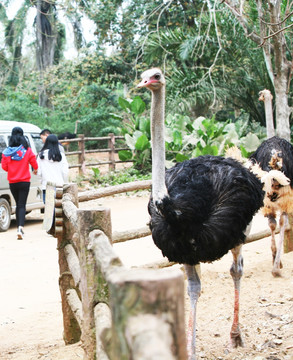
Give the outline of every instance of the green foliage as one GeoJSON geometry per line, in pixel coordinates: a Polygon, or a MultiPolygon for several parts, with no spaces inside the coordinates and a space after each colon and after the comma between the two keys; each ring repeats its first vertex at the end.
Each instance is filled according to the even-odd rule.
{"type": "MultiPolygon", "coordinates": [[[[260,141],[265,135],[264,129],[255,123],[249,124],[249,121],[242,118],[235,122],[230,120],[224,121],[216,121],[215,116],[210,119],[202,117],[192,120],[190,117],[179,114],[168,114],[166,118],[165,131],[165,138],[167,167],[173,166],[175,162],[179,162],[202,155],[225,155],[225,149],[234,145],[241,147],[243,156],[249,156],[260,145],[260,141]]],[[[134,100],[119,98],[120,105],[129,117],[123,130],[126,142],[131,150],[123,150],[119,152],[119,156],[120,160],[133,160],[135,168],[143,172],[149,171],[151,163],[151,145],[149,129],[149,120],[144,117],[142,111],[145,107],[138,96],[134,99],[139,106],[132,106],[134,100]],[[141,125],[147,123],[147,128],[141,125]]]]}
{"type": "Polygon", "coordinates": [[[48,109],[43,108],[38,105],[37,97],[14,91],[8,89],[0,93],[0,116],[1,120],[11,120],[27,122],[32,123],[42,128],[45,126],[46,120],[48,113],[48,109]]]}
{"type": "Polygon", "coordinates": [[[181,116],[177,114],[173,115],[168,114],[166,122],[166,144],[168,167],[172,166],[176,162],[181,161],[202,155],[219,155],[224,156],[226,148],[234,145],[240,147],[244,156],[249,156],[259,145],[264,133],[262,128],[252,128],[242,120],[237,121],[234,123],[230,120],[223,122],[216,121],[214,117],[210,119],[199,117],[193,121],[190,118],[181,116]],[[237,130],[246,128],[246,132],[237,132],[237,130]],[[255,132],[250,132],[251,129],[255,132]]]}
{"type": "Polygon", "coordinates": [[[92,168],[93,174],[93,175],[90,179],[90,183],[93,185],[111,186],[140,180],[147,180],[151,178],[151,177],[150,173],[144,174],[143,174],[138,170],[134,168],[131,168],[120,171],[112,171],[105,174],[101,174],[98,168],[92,168]]]}
{"type": "Polygon", "coordinates": [[[123,124],[122,132],[125,136],[125,140],[131,151],[127,150],[123,150],[118,153],[120,160],[133,160],[135,169],[138,169],[144,173],[150,172],[151,162],[151,158],[150,127],[150,120],[142,116],[142,115],[145,110],[145,103],[138,95],[132,100],[119,97],[119,105],[123,110],[127,119],[123,124]]]}

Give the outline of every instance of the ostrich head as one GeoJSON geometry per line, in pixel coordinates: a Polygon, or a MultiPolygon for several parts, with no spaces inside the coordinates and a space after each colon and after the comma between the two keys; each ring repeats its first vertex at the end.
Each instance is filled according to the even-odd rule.
{"type": "Polygon", "coordinates": [[[271,152],[271,161],[269,163],[269,167],[273,170],[281,170],[283,166],[283,164],[282,151],[281,151],[274,149],[271,152]]]}
{"type": "Polygon", "coordinates": [[[137,86],[138,88],[147,87],[149,90],[154,91],[160,90],[165,84],[165,79],[163,75],[161,70],[158,68],[153,68],[143,72],[141,76],[142,80],[137,86]]]}

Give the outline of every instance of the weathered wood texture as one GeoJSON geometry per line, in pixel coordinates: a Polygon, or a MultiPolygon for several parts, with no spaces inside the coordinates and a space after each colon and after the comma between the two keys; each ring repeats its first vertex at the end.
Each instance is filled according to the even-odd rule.
{"type": "Polygon", "coordinates": [[[103,333],[102,341],[107,354],[111,360],[142,359],[186,359],[185,327],[184,318],[184,283],[183,274],[180,270],[174,269],[149,270],[143,269],[129,269],[124,267],[112,247],[106,236],[100,231],[92,231],[90,235],[90,243],[89,248],[93,251],[96,262],[107,282],[109,287],[109,303],[113,319],[111,329],[103,333]],[[136,330],[134,324],[138,324],[139,315],[145,317],[150,327],[148,331],[142,324],[136,330]],[[147,341],[142,335],[142,331],[146,331],[147,341]],[[156,347],[160,343],[160,350],[156,347]],[[162,329],[157,328],[159,323],[162,329]]]}
{"type": "Polygon", "coordinates": [[[55,236],[57,236],[57,246],[58,252],[59,272],[60,275],[59,280],[59,285],[61,297],[62,310],[63,314],[63,322],[64,330],[63,334],[64,340],[66,344],[70,344],[80,341],[81,331],[78,323],[67,300],[67,296],[66,294],[67,290],[75,286],[73,278],[67,263],[66,256],[64,249],[66,245],[70,242],[70,231],[71,227],[69,227],[65,216],[63,220],[62,204],[61,200],[63,191],[75,192],[75,197],[76,199],[77,189],[78,188],[64,187],[64,189],[56,188],[55,217],[59,219],[57,222],[63,226],[56,226],[55,236]]]}
{"type": "Polygon", "coordinates": [[[64,248],[64,250],[66,258],[68,265],[69,268],[74,280],[75,286],[78,287],[80,283],[80,266],[78,257],[72,245],[71,244],[67,244],[64,248]]]}
{"type": "Polygon", "coordinates": [[[63,204],[64,214],[66,219],[65,224],[66,232],[70,237],[70,245],[67,244],[67,239],[63,239],[66,241],[66,246],[64,246],[64,251],[74,275],[75,284],[79,284],[79,288],[81,296],[83,320],[82,323],[82,333],[81,337],[86,359],[94,359],[96,350],[95,338],[94,327],[95,329],[94,316],[94,307],[96,303],[108,300],[108,296],[107,285],[97,270],[92,254],[88,249],[88,234],[93,229],[100,229],[107,234],[111,240],[112,231],[110,214],[110,210],[101,207],[97,210],[79,210],[75,204],[78,204],[77,197],[77,185],[70,185],[65,189],[63,196],[63,204]],[[77,260],[78,259],[79,267],[78,269],[77,260]]]}
{"type": "Polygon", "coordinates": [[[82,305],[79,297],[76,291],[72,288],[71,288],[66,291],[67,300],[76,319],[79,325],[79,328],[82,329],[83,318],[82,309],[82,305]]]}
{"type": "Polygon", "coordinates": [[[285,232],[284,241],[284,253],[287,253],[293,251],[293,226],[292,228],[293,222],[293,214],[291,213],[292,214],[288,214],[288,218],[290,226],[289,227],[285,232]]]}
{"type": "Polygon", "coordinates": [[[114,243],[124,242],[130,240],[137,239],[151,235],[151,232],[149,226],[144,226],[144,227],[136,229],[129,230],[123,231],[117,232],[119,231],[113,232],[112,238],[113,242],[114,243]]]}
{"type": "Polygon", "coordinates": [[[132,191],[138,190],[149,189],[151,185],[151,180],[145,180],[143,181],[139,181],[131,182],[124,184],[98,189],[94,190],[86,191],[79,193],[78,198],[79,202],[81,202],[98,199],[99,198],[127,192],[132,191]]]}
{"type": "Polygon", "coordinates": [[[110,309],[108,305],[104,303],[99,303],[95,306],[94,313],[95,321],[96,343],[96,358],[99,360],[109,360],[109,358],[106,353],[103,345],[101,340],[105,335],[107,332],[111,327],[112,318],[110,309]]]}
{"type": "Polygon", "coordinates": [[[63,317],[63,326],[64,328],[63,337],[65,344],[72,344],[80,341],[81,335],[81,329],[77,320],[73,309],[68,301],[67,295],[67,291],[68,291],[74,287],[74,282],[71,274],[68,270],[68,272],[64,272],[60,274],[59,281],[59,287],[61,296],[61,300],[63,317]]]}

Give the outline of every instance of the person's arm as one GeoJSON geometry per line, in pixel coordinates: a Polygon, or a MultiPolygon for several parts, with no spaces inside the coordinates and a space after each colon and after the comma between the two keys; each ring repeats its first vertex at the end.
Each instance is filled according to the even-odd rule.
{"type": "Polygon", "coordinates": [[[6,156],[2,154],[2,158],[1,163],[2,168],[4,171],[8,171],[8,157],[6,157],[6,156]]]}
{"type": "Polygon", "coordinates": [[[31,148],[27,148],[29,149],[27,151],[29,152],[28,156],[29,154],[29,162],[31,166],[32,166],[34,170],[33,171],[35,175],[38,168],[38,164],[37,162],[36,155],[32,152],[31,148]]]}
{"type": "Polygon", "coordinates": [[[39,154],[37,157],[38,170],[37,168],[37,175],[42,176],[42,172],[41,161],[39,154]]]}
{"type": "Polygon", "coordinates": [[[62,167],[62,174],[64,183],[67,183],[68,182],[68,178],[69,168],[68,162],[64,153],[60,153],[62,154],[62,161],[61,159],[62,167]]]}

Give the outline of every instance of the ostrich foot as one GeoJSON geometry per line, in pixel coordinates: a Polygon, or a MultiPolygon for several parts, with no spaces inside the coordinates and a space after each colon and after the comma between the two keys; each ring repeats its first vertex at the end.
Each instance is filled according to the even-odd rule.
{"type": "Polygon", "coordinates": [[[244,347],[244,343],[241,336],[240,330],[236,330],[238,331],[231,331],[230,335],[231,339],[231,344],[233,348],[242,347],[244,347]]]}
{"type": "Polygon", "coordinates": [[[282,275],[280,269],[274,268],[273,267],[272,274],[274,277],[282,277],[282,275]]]}

